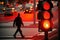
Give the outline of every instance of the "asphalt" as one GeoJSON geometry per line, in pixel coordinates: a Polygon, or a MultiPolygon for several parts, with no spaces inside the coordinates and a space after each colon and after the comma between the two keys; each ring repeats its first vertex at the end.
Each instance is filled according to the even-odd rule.
{"type": "MultiPolygon", "coordinates": [[[[16,36],[17,38],[16,39],[28,39],[31,40],[29,39],[33,40],[31,39],[37,39],[35,40],[40,39],[44,39],[44,32],[43,31],[39,32],[38,33],[38,28],[21,28],[23,34],[25,38],[21,38],[21,34],[20,36],[19,31],[16,36]]],[[[14,37],[13,36],[14,32],[15,34],[16,28],[0,28],[0,39],[15,39],[14,37]]],[[[56,30],[58,29],[53,29],[52,31],[48,32],[49,34],[50,39],[51,37],[51,36],[55,34],[56,32],[57,34],[56,30]]],[[[53,38],[53,37],[52,36],[52,38],[53,38]]]]}

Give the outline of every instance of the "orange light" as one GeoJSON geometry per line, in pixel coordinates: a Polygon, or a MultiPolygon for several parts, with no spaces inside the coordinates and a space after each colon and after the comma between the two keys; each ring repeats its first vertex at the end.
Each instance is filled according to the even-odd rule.
{"type": "Polygon", "coordinates": [[[27,12],[29,11],[27,10],[26,10],[27,12]]]}
{"type": "Polygon", "coordinates": [[[48,2],[44,2],[43,7],[45,10],[49,10],[50,8],[50,4],[48,2]]]}
{"type": "Polygon", "coordinates": [[[4,2],[0,2],[0,4],[4,4],[4,2]]]}
{"type": "Polygon", "coordinates": [[[1,3],[4,4],[4,2],[1,3]]]}
{"type": "Polygon", "coordinates": [[[43,25],[43,26],[45,29],[49,29],[50,27],[50,21],[48,20],[44,20],[43,25]]]}
{"type": "Polygon", "coordinates": [[[45,11],[43,15],[44,19],[49,19],[50,17],[50,13],[46,11],[45,11]]]}
{"type": "Polygon", "coordinates": [[[4,10],[5,10],[5,8],[1,9],[4,10]]]}
{"type": "Polygon", "coordinates": [[[25,14],[21,13],[20,15],[21,15],[23,21],[32,21],[33,20],[33,16],[35,15],[31,14],[27,13],[29,14],[25,14]]]}

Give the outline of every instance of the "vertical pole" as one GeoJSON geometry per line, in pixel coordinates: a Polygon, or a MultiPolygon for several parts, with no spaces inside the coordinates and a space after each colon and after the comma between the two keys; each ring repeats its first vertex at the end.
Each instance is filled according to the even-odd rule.
{"type": "Polygon", "coordinates": [[[36,21],[36,9],[35,8],[36,4],[36,0],[34,0],[34,25],[36,21]]]}
{"type": "Polygon", "coordinates": [[[48,31],[45,31],[45,39],[43,40],[48,40],[48,31]]]}
{"type": "Polygon", "coordinates": [[[59,21],[58,33],[58,40],[60,40],[60,1],[58,1],[58,17],[59,15],[58,20],[59,18],[58,22],[59,21]]]}

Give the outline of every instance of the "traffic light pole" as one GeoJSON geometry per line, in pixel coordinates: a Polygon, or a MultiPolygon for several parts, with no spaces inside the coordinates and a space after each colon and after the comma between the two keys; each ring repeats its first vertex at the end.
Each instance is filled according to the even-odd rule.
{"type": "Polygon", "coordinates": [[[36,4],[36,0],[34,0],[34,25],[36,21],[36,12],[35,8],[36,4]]]}
{"type": "Polygon", "coordinates": [[[45,31],[45,39],[43,40],[48,40],[48,31],[45,31]]]}
{"type": "Polygon", "coordinates": [[[58,1],[58,14],[59,18],[58,16],[59,22],[58,33],[58,40],[60,40],[60,1],[58,1]]]}

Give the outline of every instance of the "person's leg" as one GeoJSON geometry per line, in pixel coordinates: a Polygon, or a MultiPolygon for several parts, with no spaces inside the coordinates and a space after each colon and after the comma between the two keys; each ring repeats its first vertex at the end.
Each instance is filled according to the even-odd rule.
{"type": "Polygon", "coordinates": [[[13,36],[15,37],[13,38],[16,38],[16,35],[18,31],[18,28],[13,36]]]}
{"type": "Polygon", "coordinates": [[[38,32],[40,32],[40,21],[38,21],[38,32]]]}
{"type": "Polygon", "coordinates": [[[24,38],[23,33],[22,35],[21,27],[19,30],[20,35],[21,33],[22,38],[24,38]]]}

